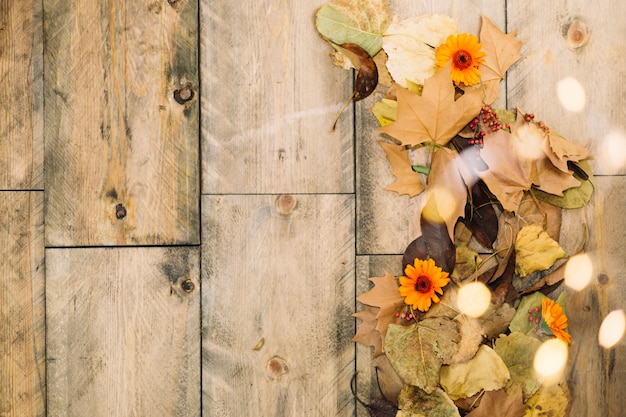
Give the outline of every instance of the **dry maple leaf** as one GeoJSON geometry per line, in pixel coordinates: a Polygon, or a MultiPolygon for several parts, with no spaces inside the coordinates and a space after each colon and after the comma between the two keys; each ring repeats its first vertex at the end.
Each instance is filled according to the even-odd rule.
{"type": "Polygon", "coordinates": [[[357,297],[358,301],[369,306],[376,307],[380,309],[376,315],[377,322],[375,328],[384,340],[387,330],[389,324],[395,323],[397,319],[395,314],[398,309],[404,306],[404,299],[399,292],[397,279],[389,272],[385,271],[385,277],[373,277],[369,280],[375,284],[373,288],[357,297]]]}
{"type": "Polygon", "coordinates": [[[385,190],[395,191],[400,195],[406,194],[410,197],[414,197],[424,191],[424,187],[419,174],[412,169],[412,164],[409,158],[408,151],[404,146],[386,143],[379,140],[379,144],[384,150],[388,160],[392,168],[392,174],[396,177],[396,181],[385,188],[385,190]]]}
{"type": "Polygon", "coordinates": [[[505,34],[492,23],[490,19],[483,15],[480,36],[480,40],[482,44],[482,49],[486,54],[485,61],[480,67],[481,81],[485,86],[487,91],[485,101],[485,103],[490,104],[498,97],[499,93],[498,88],[499,82],[503,79],[507,69],[521,57],[519,53],[522,44],[523,43],[515,38],[515,32],[505,34]]]}
{"type": "Polygon", "coordinates": [[[421,96],[403,88],[397,88],[398,110],[398,116],[395,122],[381,128],[381,131],[399,140],[402,144],[412,146],[427,142],[433,142],[440,145],[445,145],[474,117],[481,111],[483,94],[482,89],[476,88],[466,90],[464,95],[455,101],[455,89],[449,75],[449,64],[425,82],[421,96]]]}
{"type": "Polygon", "coordinates": [[[376,329],[377,321],[376,316],[380,309],[376,307],[366,306],[364,309],[352,315],[362,321],[358,326],[356,334],[351,341],[374,347],[374,357],[384,353],[382,348],[383,344],[383,339],[380,333],[376,329]]]}

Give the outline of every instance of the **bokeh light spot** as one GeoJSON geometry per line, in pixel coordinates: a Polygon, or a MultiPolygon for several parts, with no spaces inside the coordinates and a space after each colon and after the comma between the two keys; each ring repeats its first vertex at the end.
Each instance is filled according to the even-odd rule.
{"type": "Polygon", "coordinates": [[[484,284],[480,282],[474,282],[461,286],[458,293],[458,301],[457,301],[459,310],[464,314],[471,317],[480,317],[489,307],[491,300],[491,293],[488,287],[484,284]]]}
{"type": "Polygon", "coordinates": [[[584,289],[591,281],[593,273],[593,265],[590,256],[586,254],[578,254],[569,259],[565,267],[565,284],[569,287],[577,291],[584,289]]]}
{"type": "Polygon", "coordinates": [[[563,107],[567,110],[573,112],[580,112],[585,108],[586,97],[584,88],[579,81],[572,77],[568,77],[561,80],[557,83],[557,95],[563,107]]]}
{"type": "Polygon", "coordinates": [[[568,347],[566,343],[558,338],[554,338],[546,341],[540,346],[535,355],[533,365],[536,372],[544,377],[550,377],[555,376],[562,371],[567,361],[568,353],[568,347]]]}
{"type": "Polygon", "coordinates": [[[623,131],[617,130],[612,130],[602,139],[602,148],[603,158],[611,169],[618,169],[626,165],[626,135],[623,131]]]}
{"type": "Polygon", "coordinates": [[[616,345],[623,337],[626,327],[626,318],[623,310],[614,310],[606,316],[601,325],[598,336],[599,344],[605,348],[610,348],[616,345]]]}

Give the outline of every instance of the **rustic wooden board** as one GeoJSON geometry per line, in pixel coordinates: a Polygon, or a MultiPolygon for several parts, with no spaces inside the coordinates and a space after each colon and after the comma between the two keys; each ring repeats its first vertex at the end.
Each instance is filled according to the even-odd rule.
{"type": "Polygon", "coordinates": [[[177,247],[173,248],[94,248],[50,249],[46,250],[47,270],[46,280],[48,411],[49,416],[173,416],[184,417],[200,415],[200,335],[199,248],[177,247]]]}
{"type": "Polygon", "coordinates": [[[0,274],[0,415],[4,417],[43,417],[45,413],[45,330],[44,279],[43,192],[0,192],[0,274]]]}
{"type": "Polygon", "coordinates": [[[626,398],[623,394],[626,386],[626,343],[624,339],[612,349],[605,349],[598,345],[598,331],[603,318],[613,310],[624,309],[626,294],[626,260],[624,256],[624,248],[626,244],[626,229],[622,218],[626,200],[626,177],[609,176],[596,178],[595,198],[588,212],[588,222],[591,226],[589,243],[586,248],[594,264],[592,283],[580,292],[570,290],[568,294],[567,309],[573,341],[570,352],[571,373],[570,378],[573,390],[573,397],[571,417],[600,416],[615,417],[622,416],[626,407],[626,398]]]}
{"type": "Polygon", "coordinates": [[[197,60],[197,2],[184,0],[163,2],[87,2],[56,0],[45,0],[45,112],[46,134],[45,159],[46,203],[46,242],[48,246],[117,245],[199,243],[199,138],[199,118],[197,60]]]}
{"type": "MultiPolygon", "coordinates": [[[[508,72],[509,105],[531,112],[571,140],[581,143],[591,142],[589,147],[596,158],[592,165],[596,173],[603,174],[626,173],[625,158],[618,158],[623,163],[615,165],[611,162],[616,152],[623,156],[626,145],[626,108],[624,102],[626,75],[626,31],[622,29],[626,24],[626,3],[620,0],[605,0],[595,3],[582,0],[560,0],[547,3],[541,1],[507,2],[507,18],[509,29],[516,29],[520,40],[524,42],[521,52],[524,58],[508,72]],[[560,103],[557,92],[559,81],[572,77],[580,84],[585,94],[583,111],[569,111],[560,103]]],[[[571,106],[576,101],[568,97],[567,102],[571,106]]]]}
{"type": "Polygon", "coordinates": [[[340,108],[351,95],[351,72],[332,66],[329,52],[333,49],[321,39],[314,27],[315,10],[326,0],[299,0],[288,2],[280,0],[254,1],[200,0],[202,104],[202,141],[203,193],[214,194],[243,193],[325,193],[352,192],[354,187],[353,116],[350,106],[339,122],[335,132],[330,129],[340,108]]]}
{"type": "Polygon", "coordinates": [[[203,414],[210,416],[242,416],[252,414],[262,416],[351,416],[355,408],[349,385],[354,369],[354,346],[350,341],[354,333],[353,319],[355,279],[354,272],[354,197],[350,195],[247,195],[243,196],[203,196],[202,296],[203,314],[203,414]]]}
{"type": "MultiPolygon", "coordinates": [[[[395,192],[383,190],[388,185],[394,182],[394,178],[384,152],[377,142],[383,139],[378,130],[380,125],[370,111],[371,106],[384,95],[386,88],[379,88],[379,92],[357,104],[356,124],[357,140],[356,154],[357,158],[357,254],[402,254],[407,245],[419,235],[419,221],[417,214],[422,203],[419,196],[410,199],[407,195],[400,196],[395,192]]],[[[423,14],[438,13],[446,14],[456,19],[459,31],[478,34],[480,26],[480,13],[484,14],[499,27],[505,29],[504,1],[480,1],[475,4],[476,13],[468,13],[466,1],[437,2],[396,0],[391,2],[392,13],[402,19],[423,14]]],[[[499,105],[504,105],[502,96],[498,101],[499,105]]]]}
{"type": "Polygon", "coordinates": [[[1,82],[0,95],[0,190],[30,190],[43,188],[43,111],[42,107],[43,93],[42,89],[43,81],[43,55],[41,2],[36,1],[7,0],[0,3],[0,78],[1,82]]]}

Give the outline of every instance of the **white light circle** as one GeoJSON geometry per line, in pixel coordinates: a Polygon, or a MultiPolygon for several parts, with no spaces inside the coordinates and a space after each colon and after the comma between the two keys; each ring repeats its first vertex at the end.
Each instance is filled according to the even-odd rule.
{"type": "Polygon", "coordinates": [[[464,314],[471,317],[480,317],[489,307],[491,300],[491,293],[488,287],[481,282],[474,282],[461,286],[458,292],[457,301],[459,311],[464,314]]]}
{"type": "Polygon", "coordinates": [[[536,372],[544,377],[549,377],[554,376],[563,370],[567,361],[568,353],[568,347],[567,343],[557,338],[546,340],[541,346],[540,346],[535,355],[533,365],[536,372]]]}
{"type": "Polygon", "coordinates": [[[567,110],[573,112],[580,112],[585,108],[586,96],[584,88],[579,81],[572,77],[568,77],[561,80],[557,83],[557,95],[563,107],[567,110]]]}
{"type": "Polygon", "coordinates": [[[626,329],[626,318],[623,310],[614,310],[605,317],[600,327],[598,337],[599,344],[605,348],[610,348],[616,345],[622,338],[626,329]]]}

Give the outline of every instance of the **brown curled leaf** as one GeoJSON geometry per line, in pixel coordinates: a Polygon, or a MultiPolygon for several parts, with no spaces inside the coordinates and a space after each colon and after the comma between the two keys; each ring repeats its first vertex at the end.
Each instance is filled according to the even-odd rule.
{"type": "Polygon", "coordinates": [[[356,102],[369,96],[375,89],[378,83],[378,72],[376,64],[374,60],[365,49],[354,43],[345,43],[340,46],[339,50],[347,56],[358,71],[355,83],[354,93],[353,97],[356,102]]]}

